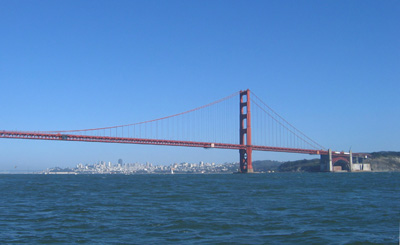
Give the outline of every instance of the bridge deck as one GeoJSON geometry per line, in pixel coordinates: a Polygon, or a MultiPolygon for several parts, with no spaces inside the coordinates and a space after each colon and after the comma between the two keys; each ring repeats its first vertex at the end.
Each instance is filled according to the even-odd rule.
{"type": "MultiPolygon", "coordinates": [[[[0,138],[21,139],[49,140],[66,141],[96,142],[109,143],[137,144],[158,145],[178,146],[187,147],[215,148],[222,149],[233,149],[237,150],[241,149],[245,149],[248,145],[233,144],[209,142],[180,141],[176,140],[151,139],[119,137],[99,136],[76,135],[70,134],[51,133],[39,132],[8,131],[0,131],[0,138]]],[[[306,149],[278,147],[252,145],[252,146],[253,151],[265,151],[280,152],[295,153],[315,155],[328,155],[328,151],[324,150],[306,149]]],[[[348,156],[348,154],[341,152],[332,152],[333,155],[338,156],[348,156]]],[[[367,155],[363,153],[353,153],[353,156],[358,156],[363,157],[367,155]]]]}

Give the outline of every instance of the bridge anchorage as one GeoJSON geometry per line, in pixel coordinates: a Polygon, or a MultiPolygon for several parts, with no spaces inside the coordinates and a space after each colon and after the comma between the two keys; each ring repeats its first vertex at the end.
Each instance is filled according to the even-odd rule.
{"type": "Polygon", "coordinates": [[[341,172],[345,171],[349,172],[358,171],[371,171],[370,164],[365,164],[363,160],[368,158],[369,154],[361,153],[354,153],[350,150],[349,152],[334,152],[330,149],[327,150],[329,151],[321,153],[320,162],[320,170],[323,172],[341,172]]]}
{"type": "Polygon", "coordinates": [[[320,155],[320,171],[357,171],[362,166],[362,162],[368,155],[363,153],[341,152],[326,150],[321,146],[285,120],[248,89],[247,89],[200,107],[180,113],[165,117],[137,123],[100,128],[54,131],[14,131],[0,130],[0,138],[69,141],[115,143],[156,145],[205,148],[206,149],[230,149],[239,151],[239,166],[238,173],[253,173],[252,158],[253,151],[266,151],[320,155]],[[239,112],[239,135],[237,129],[237,108],[239,112]],[[240,100],[238,108],[236,99],[240,100]]]}

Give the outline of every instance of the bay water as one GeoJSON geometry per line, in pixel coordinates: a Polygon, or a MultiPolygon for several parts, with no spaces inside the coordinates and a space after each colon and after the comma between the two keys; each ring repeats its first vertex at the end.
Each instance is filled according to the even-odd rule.
{"type": "Polygon", "coordinates": [[[272,173],[267,174],[131,175],[44,175],[4,174],[0,175],[0,242],[5,244],[22,243],[38,244],[43,243],[140,244],[300,244],[399,244],[400,198],[400,173],[272,173]]]}

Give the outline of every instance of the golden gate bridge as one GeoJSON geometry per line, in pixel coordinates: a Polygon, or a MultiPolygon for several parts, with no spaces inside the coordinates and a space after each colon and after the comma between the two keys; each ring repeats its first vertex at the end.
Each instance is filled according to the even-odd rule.
{"type": "Polygon", "coordinates": [[[369,155],[362,153],[342,152],[333,151],[322,146],[299,130],[278,114],[249,89],[243,91],[239,91],[221,99],[200,107],[180,113],[156,119],[130,124],[98,128],[71,130],[47,131],[12,131],[4,130],[0,131],[0,138],[47,140],[95,142],[133,144],[140,144],[227,149],[239,150],[239,173],[253,173],[252,160],[252,151],[266,151],[321,155],[321,171],[331,171],[336,162],[342,161],[349,165],[350,171],[353,160],[360,161],[369,155]]]}

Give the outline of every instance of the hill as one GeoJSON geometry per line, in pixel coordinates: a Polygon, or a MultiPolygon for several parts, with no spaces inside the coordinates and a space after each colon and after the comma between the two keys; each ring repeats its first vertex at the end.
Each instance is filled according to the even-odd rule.
{"type": "MultiPolygon", "coordinates": [[[[370,157],[363,162],[370,163],[372,171],[381,172],[400,171],[400,152],[388,151],[383,151],[379,152],[374,152],[370,153],[370,157]]],[[[284,162],[275,162],[275,164],[271,170],[282,172],[320,172],[320,159],[313,159],[309,160],[305,159],[303,160],[292,161],[284,162]],[[279,163],[279,165],[275,165],[279,163]]],[[[259,162],[268,162],[268,161],[261,161],[259,162]]],[[[270,163],[275,161],[269,161],[270,163]]]]}
{"type": "Polygon", "coordinates": [[[305,159],[304,160],[290,161],[282,163],[279,167],[279,172],[319,172],[320,170],[320,159],[313,159],[309,160],[305,159]]]}
{"type": "Polygon", "coordinates": [[[263,161],[254,161],[252,162],[253,168],[255,172],[259,172],[278,171],[279,166],[283,163],[279,161],[265,160],[261,160],[263,161]]]}
{"type": "Polygon", "coordinates": [[[400,152],[388,151],[383,151],[379,152],[376,152],[370,153],[370,158],[365,161],[366,162],[371,164],[371,167],[372,171],[382,172],[393,171],[400,171],[400,152]]]}

